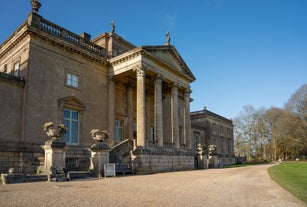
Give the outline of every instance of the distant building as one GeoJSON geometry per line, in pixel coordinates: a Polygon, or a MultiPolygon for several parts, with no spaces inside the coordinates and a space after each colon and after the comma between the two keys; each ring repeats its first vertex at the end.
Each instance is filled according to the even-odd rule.
{"type": "Polygon", "coordinates": [[[210,145],[217,145],[218,161],[224,165],[234,164],[235,162],[234,148],[233,129],[233,124],[232,120],[231,120],[209,111],[205,108],[204,110],[199,111],[191,112],[191,121],[192,141],[193,139],[192,146],[195,150],[198,143],[206,144],[207,148],[210,145]]]}

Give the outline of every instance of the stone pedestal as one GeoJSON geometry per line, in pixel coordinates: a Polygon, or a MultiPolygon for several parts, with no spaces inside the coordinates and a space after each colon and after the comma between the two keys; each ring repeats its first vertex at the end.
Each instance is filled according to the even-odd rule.
{"type": "Polygon", "coordinates": [[[109,163],[109,158],[110,148],[106,143],[100,142],[91,146],[89,149],[91,151],[90,166],[90,171],[91,171],[93,175],[97,175],[99,179],[100,178],[101,178],[104,173],[104,165],[109,163]]]}
{"type": "Polygon", "coordinates": [[[67,148],[65,142],[56,140],[51,140],[53,141],[48,141],[44,143],[46,144],[41,146],[45,151],[45,158],[44,169],[48,176],[50,173],[51,168],[59,168],[63,169],[66,168],[66,161],[65,163],[66,156],[66,152],[67,148]]]}
{"type": "Polygon", "coordinates": [[[208,168],[207,155],[206,156],[205,151],[201,150],[202,151],[198,151],[197,154],[197,168],[200,169],[204,169],[208,168]]]}
{"type": "Polygon", "coordinates": [[[212,157],[210,154],[208,161],[208,167],[211,168],[217,168],[218,166],[218,157],[216,155],[212,155],[212,157]]]}

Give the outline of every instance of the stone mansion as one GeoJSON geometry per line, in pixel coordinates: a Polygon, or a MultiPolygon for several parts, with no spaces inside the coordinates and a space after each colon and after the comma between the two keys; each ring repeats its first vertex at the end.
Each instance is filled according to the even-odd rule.
{"type": "MultiPolygon", "coordinates": [[[[93,144],[93,140],[88,133],[94,128],[108,130],[110,137],[107,141],[112,150],[110,154],[110,162],[133,164],[134,171],[139,174],[194,169],[194,161],[195,147],[198,143],[216,144],[224,163],[229,164],[234,163],[232,121],[219,116],[206,121],[206,125],[198,124],[194,125],[196,117],[192,115],[192,126],[191,128],[190,97],[190,84],[196,79],[191,71],[174,46],[170,42],[168,38],[165,45],[142,46],[137,47],[117,34],[113,26],[109,33],[104,33],[92,39],[88,33],[76,34],[44,18],[38,14],[38,8],[33,7],[25,22],[19,26],[17,30],[0,45],[0,172],[5,172],[12,167],[21,172],[30,173],[36,172],[43,163],[44,152],[41,146],[48,139],[41,126],[46,122],[63,123],[69,128],[64,138],[68,148],[66,159],[67,168],[77,170],[84,170],[88,168],[89,162],[89,146],[93,144]],[[215,131],[209,130],[207,126],[215,126],[220,124],[222,131],[220,140],[215,131]],[[214,139],[206,139],[211,133],[215,135],[214,139]]],[[[203,119],[206,114],[202,114],[199,120],[203,119]]]]}

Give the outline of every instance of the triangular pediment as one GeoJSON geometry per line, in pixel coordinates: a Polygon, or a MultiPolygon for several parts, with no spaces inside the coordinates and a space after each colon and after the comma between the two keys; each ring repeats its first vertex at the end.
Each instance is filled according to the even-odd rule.
{"type": "Polygon", "coordinates": [[[143,46],[142,49],[159,59],[176,69],[177,71],[182,73],[188,76],[194,81],[196,78],[188,67],[185,62],[177,51],[174,46],[143,46]]]}
{"type": "Polygon", "coordinates": [[[68,96],[70,97],[66,97],[59,99],[58,98],[58,103],[63,106],[66,107],[72,108],[75,109],[82,110],[86,107],[85,106],[77,97],[73,96],[68,96]]]}

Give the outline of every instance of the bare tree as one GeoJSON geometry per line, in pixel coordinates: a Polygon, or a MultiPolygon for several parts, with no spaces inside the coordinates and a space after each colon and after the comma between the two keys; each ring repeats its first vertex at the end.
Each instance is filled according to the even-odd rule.
{"type": "Polygon", "coordinates": [[[238,117],[234,117],[234,134],[236,155],[240,156],[244,155],[249,160],[256,159],[256,160],[260,159],[264,160],[268,158],[275,160],[280,158],[285,159],[306,156],[307,154],[307,84],[305,84],[294,93],[286,104],[284,109],[273,107],[269,109],[265,109],[264,107],[257,109],[250,105],[244,105],[238,117]]]}
{"type": "Polygon", "coordinates": [[[295,114],[299,115],[302,120],[306,121],[307,115],[307,84],[304,84],[297,90],[295,92],[289,99],[287,103],[285,105],[285,109],[295,114]]]}

